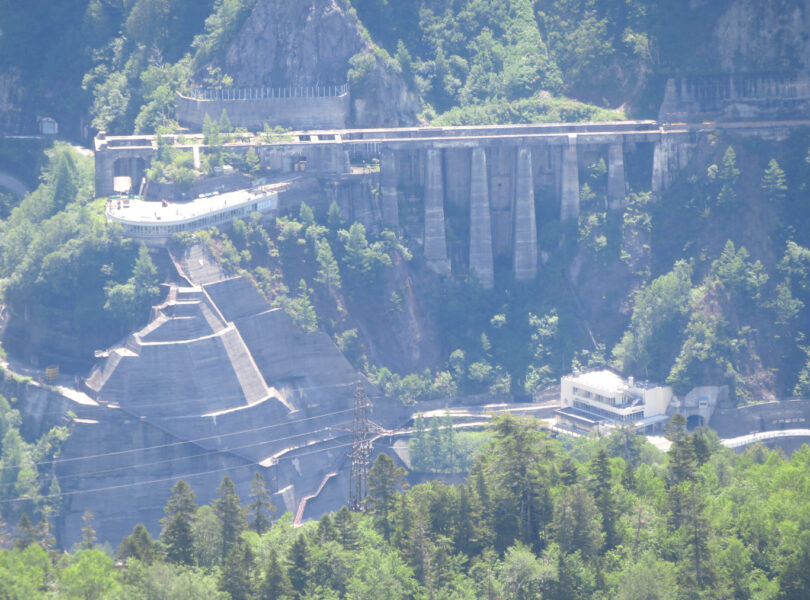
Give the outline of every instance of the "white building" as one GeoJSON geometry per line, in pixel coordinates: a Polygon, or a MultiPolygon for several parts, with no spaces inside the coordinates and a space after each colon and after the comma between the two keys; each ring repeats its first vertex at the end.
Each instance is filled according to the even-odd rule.
{"type": "Polygon", "coordinates": [[[650,432],[662,429],[664,424],[668,419],[666,413],[673,396],[672,388],[644,381],[638,382],[632,377],[626,380],[608,369],[583,373],[576,373],[561,378],[561,409],[556,413],[557,423],[559,427],[577,432],[582,432],[613,427],[623,424],[629,425],[635,429],[650,432]]]}
{"type": "Polygon", "coordinates": [[[228,226],[237,218],[245,219],[255,212],[265,215],[278,210],[278,194],[289,185],[283,182],[249,189],[245,189],[221,194],[209,194],[188,202],[163,203],[143,200],[139,197],[112,197],[107,201],[106,212],[107,221],[121,223],[125,235],[143,241],[148,245],[161,246],[174,234],[181,232],[191,232],[213,226],[228,226]]]}

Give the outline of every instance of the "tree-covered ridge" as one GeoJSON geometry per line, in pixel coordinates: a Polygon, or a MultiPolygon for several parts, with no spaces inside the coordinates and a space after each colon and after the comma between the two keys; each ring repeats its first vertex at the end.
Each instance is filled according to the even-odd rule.
{"type": "Polygon", "coordinates": [[[93,200],[93,168],[91,159],[80,155],[67,144],[57,143],[48,152],[39,187],[23,199],[0,224],[0,299],[18,314],[26,313],[34,324],[45,325],[82,340],[85,356],[100,347],[105,347],[129,331],[132,325],[145,317],[158,296],[156,271],[148,252],[124,237],[117,225],[107,223],[104,214],[104,199],[93,200]]]}
{"type": "Polygon", "coordinates": [[[124,565],[120,569],[95,541],[91,515],[86,515],[82,543],[70,553],[61,556],[24,520],[4,542],[16,547],[0,551],[0,589],[10,598],[106,598],[339,599],[418,598],[579,600],[584,599],[659,600],[727,598],[789,600],[805,598],[810,552],[805,491],[810,482],[810,450],[805,446],[790,458],[756,445],[739,456],[721,447],[708,430],[687,434],[683,419],[674,419],[668,435],[673,445],[666,455],[624,430],[602,439],[585,439],[564,445],[540,432],[536,423],[503,416],[494,423],[492,441],[476,461],[466,482],[455,487],[436,482],[407,487],[404,469],[382,454],[371,469],[364,513],[353,514],[345,508],[295,529],[289,513],[271,524],[256,517],[260,510],[270,511],[262,478],[255,479],[247,511],[226,475],[212,505],[198,506],[192,489],[183,481],[175,485],[157,541],[140,524],[119,545],[116,558],[124,565]]]}

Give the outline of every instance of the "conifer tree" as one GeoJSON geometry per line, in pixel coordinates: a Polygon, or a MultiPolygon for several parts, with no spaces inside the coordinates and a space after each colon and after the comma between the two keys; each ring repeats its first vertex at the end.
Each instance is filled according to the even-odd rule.
{"type": "Polygon", "coordinates": [[[772,158],[769,162],[761,181],[761,187],[770,201],[774,203],[781,202],[785,197],[788,188],[785,173],[781,168],[776,159],[772,158]]]}
{"type": "Polygon", "coordinates": [[[119,560],[126,561],[127,558],[132,557],[147,564],[151,564],[154,560],[158,558],[160,551],[158,543],[154,540],[149,532],[143,524],[139,523],[134,528],[130,535],[123,538],[116,555],[119,560]]]}
{"type": "Polygon", "coordinates": [[[35,542],[36,536],[36,532],[27,514],[28,513],[23,513],[18,522],[16,529],[16,538],[14,544],[14,548],[21,551],[25,549],[35,542]]]}
{"type": "Polygon", "coordinates": [[[365,501],[368,510],[373,517],[375,526],[388,542],[390,538],[392,525],[392,514],[395,508],[397,494],[406,484],[404,480],[406,472],[404,468],[396,466],[391,458],[382,452],[378,456],[369,472],[369,493],[365,501]]]}
{"type": "Polygon", "coordinates": [[[253,553],[247,543],[240,539],[232,545],[224,562],[221,575],[220,588],[229,594],[232,600],[251,600],[254,596],[254,579],[255,559],[253,553]]]}
{"type": "Polygon", "coordinates": [[[251,146],[248,150],[245,155],[245,162],[248,172],[254,175],[260,171],[260,160],[257,152],[255,147],[251,146]]]}
{"type": "Polygon", "coordinates": [[[445,464],[443,457],[443,443],[439,420],[435,415],[431,420],[429,429],[426,438],[426,445],[427,465],[429,470],[436,471],[443,471],[445,464]]]}
{"type": "Polygon", "coordinates": [[[194,501],[195,495],[189,485],[184,480],[179,480],[172,489],[172,495],[169,499],[164,510],[167,516],[162,519],[163,526],[160,539],[166,549],[166,557],[171,562],[190,565],[193,561],[192,555],[193,547],[192,522],[197,510],[197,506],[194,501]]]}
{"type": "Polygon", "coordinates": [[[266,487],[265,480],[261,473],[257,471],[253,479],[249,496],[253,499],[248,508],[248,512],[252,517],[249,527],[260,535],[269,530],[272,523],[271,519],[277,509],[270,500],[270,495],[266,487]]]}
{"type": "Polygon", "coordinates": [[[51,551],[56,544],[56,540],[53,534],[53,525],[50,520],[49,516],[47,512],[42,514],[40,520],[37,524],[35,530],[35,540],[45,551],[51,551]]]}
{"type": "Polygon", "coordinates": [[[297,599],[303,596],[307,584],[309,573],[309,552],[305,538],[302,533],[292,544],[289,555],[289,564],[288,575],[293,593],[293,597],[297,599]]]}
{"type": "Polygon", "coordinates": [[[409,446],[411,467],[417,471],[423,471],[427,470],[428,462],[427,458],[426,435],[426,430],[423,416],[421,412],[417,414],[414,427],[415,431],[414,436],[411,440],[409,446]]]}
{"type": "Polygon", "coordinates": [[[231,133],[233,130],[232,124],[226,109],[223,108],[219,121],[219,130],[223,133],[231,133]]]}
{"type": "Polygon", "coordinates": [[[318,523],[317,535],[317,539],[322,543],[332,540],[334,540],[335,535],[333,523],[331,516],[326,512],[321,518],[318,523]]]}
{"type": "Polygon", "coordinates": [[[279,562],[275,548],[270,551],[267,568],[259,591],[258,600],[281,600],[288,597],[291,589],[291,584],[289,578],[279,562]]]}
{"type": "Polygon", "coordinates": [[[136,300],[141,308],[149,308],[159,297],[157,269],[152,260],[146,245],[142,243],[133,268],[132,281],[136,300]]]}
{"type": "Polygon", "coordinates": [[[227,473],[223,478],[218,490],[219,497],[214,502],[214,509],[221,525],[222,537],[222,558],[226,558],[246,527],[243,508],[233,482],[227,473]]]}
{"type": "Polygon", "coordinates": [[[80,547],[84,549],[93,549],[96,539],[96,531],[92,528],[93,514],[91,509],[86,509],[83,515],[82,542],[81,540],[80,547]]]}
{"type": "Polygon", "coordinates": [[[304,202],[302,202],[299,208],[299,221],[303,224],[305,228],[310,226],[315,223],[315,219],[313,209],[304,202]]]}
{"type": "Polygon", "coordinates": [[[202,129],[203,133],[203,143],[213,149],[217,148],[221,145],[219,124],[211,118],[209,114],[205,113],[202,129]]]}
{"type": "Polygon", "coordinates": [[[443,421],[442,442],[443,449],[442,454],[445,465],[445,469],[452,472],[456,471],[457,465],[457,452],[454,428],[451,413],[446,407],[443,421]]]}
{"type": "Polygon", "coordinates": [[[736,166],[736,154],[733,147],[729,146],[725,151],[719,171],[718,176],[722,186],[717,198],[720,205],[726,205],[733,201],[736,197],[736,186],[740,173],[739,169],[736,166]]]}
{"type": "Polygon", "coordinates": [[[351,511],[344,505],[335,516],[333,522],[336,540],[347,550],[354,550],[359,549],[360,545],[358,530],[351,511]]]}
{"type": "Polygon", "coordinates": [[[0,550],[8,548],[11,542],[11,535],[7,526],[7,524],[1,513],[0,515],[0,550]]]}
{"type": "Polygon", "coordinates": [[[574,485],[578,480],[577,465],[569,456],[563,457],[560,469],[560,479],[563,484],[567,486],[574,485]]]}
{"type": "Polygon", "coordinates": [[[612,488],[610,464],[607,454],[602,448],[594,458],[591,465],[591,469],[593,474],[592,489],[596,505],[602,517],[602,528],[605,535],[604,549],[612,549],[618,545],[619,539],[616,528],[617,510],[615,498],[612,488]]]}
{"type": "Polygon", "coordinates": [[[333,200],[329,206],[327,216],[327,224],[331,231],[336,231],[342,227],[345,222],[343,218],[341,210],[337,202],[333,200]]]}
{"type": "Polygon", "coordinates": [[[79,175],[71,153],[63,149],[55,151],[57,152],[48,182],[52,196],[52,200],[48,209],[49,214],[55,213],[63,209],[66,205],[75,200],[78,192],[78,185],[79,175]]]}
{"type": "Polygon", "coordinates": [[[341,280],[339,266],[335,258],[330,245],[326,239],[318,239],[316,242],[316,260],[319,267],[314,280],[327,286],[329,290],[336,287],[338,290],[341,286],[341,280]]]}

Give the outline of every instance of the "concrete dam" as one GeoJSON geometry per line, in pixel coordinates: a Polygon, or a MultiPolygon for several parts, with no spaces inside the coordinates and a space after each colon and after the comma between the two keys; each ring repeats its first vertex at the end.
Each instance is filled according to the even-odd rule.
{"type": "MultiPolygon", "coordinates": [[[[272,308],[248,279],[225,276],[199,245],[176,258],[178,274],[163,305],[155,307],[150,323],[110,350],[87,379],[87,391],[96,404],[77,409],[76,429],[65,447],[65,461],[55,467],[66,498],[58,535],[65,546],[79,539],[83,509],[93,509],[100,537],[116,543],[140,520],[156,534],[170,487],[179,479],[188,479],[202,503],[210,500],[226,471],[245,500],[254,471],[263,472],[279,509],[307,519],[347,502],[349,431],[355,386],[360,379],[374,406],[373,420],[388,431],[398,428],[407,417],[404,407],[383,395],[359,375],[324,332],[304,333],[282,311],[272,308]]],[[[245,191],[245,202],[267,202],[274,215],[295,211],[303,200],[321,212],[335,200],[347,221],[360,221],[370,230],[393,229],[422,251],[427,265],[441,275],[473,273],[484,287],[493,287],[497,268],[509,268],[515,280],[531,281],[542,271],[541,230],[548,222],[575,223],[582,209],[582,193],[589,166],[602,160],[606,166],[603,210],[621,210],[630,190],[662,194],[691,159],[699,140],[719,129],[746,136],[781,140],[808,121],[671,124],[648,121],[629,122],[366,130],[326,129],[290,132],[271,140],[257,136],[224,145],[227,152],[239,154],[255,148],[268,188],[263,196],[245,191]]],[[[116,177],[128,177],[139,185],[158,148],[155,136],[109,137],[101,133],[96,140],[96,196],[112,196],[116,177]]],[[[197,154],[205,151],[200,135],[168,136],[175,147],[197,154]]],[[[161,236],[166,220],[145,219],[131,235],[161,236]]]]}
{"type": "MultiPolygon", "coordinates": [[[[338,200],[347,220],[357,220],[373,231],[385,228],[401,233],[405,227],[400,215],[418,213],[419,226],[407,231],[422,249],[428,265],[438,273],[472,272],[486,289],[493,286],[495,261],[510,263],[515,280],[534,280],[538,267],[538,235],[544,223],[575,221],[581,212],[581,183],[590,165],[603,161],[607,168],[605,209],[622,209],[629,191],[652,191],[654,197],[664,192],[690,160],[699,138],[719,129],[748,136],[783,140],[795,126],[809,124],[801,121],[694,124],[665,124],[652,121],[627,122],[358,130],[318,130],[288,133],[283,141],[265,141],[258,137],[226,145],[227,151],[238,154],[256,148],[262,168],[273,177],[286,176],[305,168],[308,179],[317,178],[324,201],[338,200]],[[357,172],[351,164],[379,162],[379,172],[357,172]],[[469,243],[449,243],[448,234],[454,230],[469,243]]],[[[154,136],[107,137],[101,133],[96,140],[96,196],[112,195],[114,178],[126,176],[139,183],[158,148],[154,136]]],[[[172,138],[176,146],[200,152],[200,138],[172,138]]],[[[295,209],[296,201],[278,203],[278,210],[295,209]]]]}
{"type": "Polygon", "coordinates": [[[374,408],[371,418],[385,430],[397,429],[408,416],[405,406],[384,396],[352,367],[325,332],[307,333],[297,327],[286,313],[271,306],[247,278],[226,276],[198,244],[177,259],[179,276],[161,305],[154,307],[151,322],[105,354],[84,383],[90,402],[69,406],[76,414],[73,431],[54,467],[64,498],[56,532],[65,548],[79,540],[83,511],[91,508],[99,538],[116,544],[140,521],[156,536],[170,489],[179,478],[189,481],[200,503],[214,499],[218,482],[229,473],[245,503],[255,471],[262,472],[279,514],[290,511],[300,519],[314,517],[347,503],[348,453],[352,446],[351,424],[357,385],[362,385],[374,408]]]}

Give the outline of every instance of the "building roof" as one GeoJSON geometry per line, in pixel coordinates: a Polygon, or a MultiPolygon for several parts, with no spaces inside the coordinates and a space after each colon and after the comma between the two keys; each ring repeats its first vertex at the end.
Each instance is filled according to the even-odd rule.
{"type": "Polygon", "coordinates": [[[139,198],[123,199],[111,199],[107,205],[107,215],[112,219],[125,222],[145,224],[183,222],[193,218],[215,213],[230,208],[236,208],[248,203],[263,199],[274,192],[280,191],[288,187],[286,181],[267,185],[259,188],[243,189],[231,192],[202,197],[186,202],[172,202],[164,206],[159,202],[147,201],[139,198]]]}
{"type": "Polygon", "coordinates": [[[626,381],[619,375],[607,369],[592,371],[566,377],[575,383],[592,388],[598,389],[608,394],[615,394],[623,392],[627,387],[626,381]]]}

